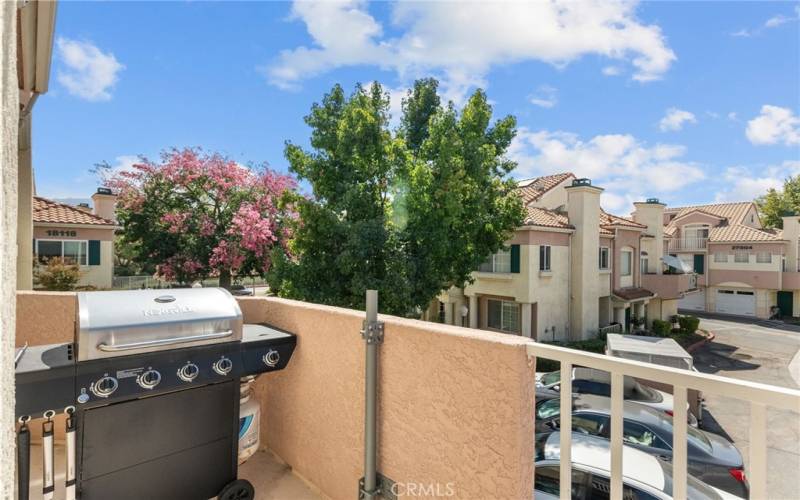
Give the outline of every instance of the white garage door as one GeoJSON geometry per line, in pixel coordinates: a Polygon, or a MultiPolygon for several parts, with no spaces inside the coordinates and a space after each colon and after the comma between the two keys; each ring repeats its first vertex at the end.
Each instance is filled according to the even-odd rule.
{"type": "Polygon", "coordinates": [[[705,311],[705,291],[701,291],[695,293],[689,294],[679,300],[678,307],[680,309],[692,310],[699,311],[705,311]]]}
{"type": "Polygon", "coordinates": [[[751,291],[717,290],[716,311],[722,313],[749,316],[755,316],[756,303],[755,298],[755,293],[751,291]]]}

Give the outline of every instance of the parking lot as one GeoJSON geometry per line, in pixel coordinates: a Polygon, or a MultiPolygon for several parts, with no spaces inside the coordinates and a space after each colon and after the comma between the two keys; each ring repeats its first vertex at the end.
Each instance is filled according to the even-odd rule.
{"type": "MultiPolygon", "coordinates": [[[[694,353],[695,366],[700,371],[745,380],[793,388],[800,388],[800,330],[793,328],[780,328],[765,322],[742,322],[703,317],[700,328],[715,332],[716,339],[694,353]]],[[[770,499],[800,499],[800,413],[786,411],[768,410],[768,491],[770,499]]],[[[747,464],[748,460],[749,403],[705,393],[705,408],[703,428],[729,437],[741,451],[747,464]]]]}

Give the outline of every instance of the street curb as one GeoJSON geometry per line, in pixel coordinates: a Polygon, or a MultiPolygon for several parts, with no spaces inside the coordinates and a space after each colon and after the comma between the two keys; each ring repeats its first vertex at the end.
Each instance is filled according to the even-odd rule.
{"type": "Polygon", "coordinates": [[[684,349],[689,353],[691,353],[698,349],[704,345],[714,340],[715,334],[712,332],[704,330],[697,330],[697,332],[706,337],[705,339],[692,344],[684,349]]]}

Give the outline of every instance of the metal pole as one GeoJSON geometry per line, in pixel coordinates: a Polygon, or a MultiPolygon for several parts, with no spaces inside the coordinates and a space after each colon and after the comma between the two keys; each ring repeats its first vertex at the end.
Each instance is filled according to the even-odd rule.
{"type": "Polygon", "coordinates": [[[363,335],[366,341],[365,408],[365,445],[364,478],[362,494],[363,498],[371,500],[378,496],[377,471],[377,365],[378,344],[382,339],[382,325],[378,323],[377,317],[378,309],[378,290],[367,290],[366,295],[366,318],[363,335]]]}

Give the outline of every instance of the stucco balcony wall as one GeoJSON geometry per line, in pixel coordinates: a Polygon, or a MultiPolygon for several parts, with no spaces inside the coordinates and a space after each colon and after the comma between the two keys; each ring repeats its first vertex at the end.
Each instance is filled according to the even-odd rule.
{"type": "Polygon", "coordinates": [[[800,272],[782,272],[782,290],[800,290],[800,272]]]}
{"type": "MultiPolygon", "coordinates": [[[[438,487],[441,493],[451,487],[455,498],[532,498],[535,389],[534,384],[534,363],[527,357],[525,347],[529,341],[515,336],[381,315],[385,325],[385,340],[379,350],[379,471],[396,482],[438,487]]],[[[358,482],[363,473],[364,343],[359,333],[364,316],[363,312],[272,298],[242,298],[240,302],[246,322],[265,322],[298,334],[297,348],[288,369],[260,378],[257,385],[263,412],[262,440],[297,473],[333,499],[357,498],[358,482]]]]}
{"type": "MultiPolygon", "coordinates": [[[[533,488],[535,365],[525,350],[530,340],[515,336],[381,315],[385,325],[385,340],[379,349],[379,472],[404,486],[416,485],[417,491],[451,493],[451,498],[532,498],[533,488]]],[[[265,322],[297,334],[299,343],[287,369],[260,377],[255,387],[262,406],[262,443],[323,496],[341,500],[358,497],[358,481],[363,476],[364,382],[365,348],[360,333],[364,312],[265,297],[238,299],[246,322],[265,322]]],[[[22,292],[17,295],[17,345],[69,342],[75,333],[76,296],[72,293],[22,292]]]]}
{"type": "Polygon", "coordinates": [[[643,287],[655,293],[662,299],[677,299],[681,297],[683,293],[696,288],[696,279],[694,275],[688,274],[642,274],[642,287],[643,287]]]}

